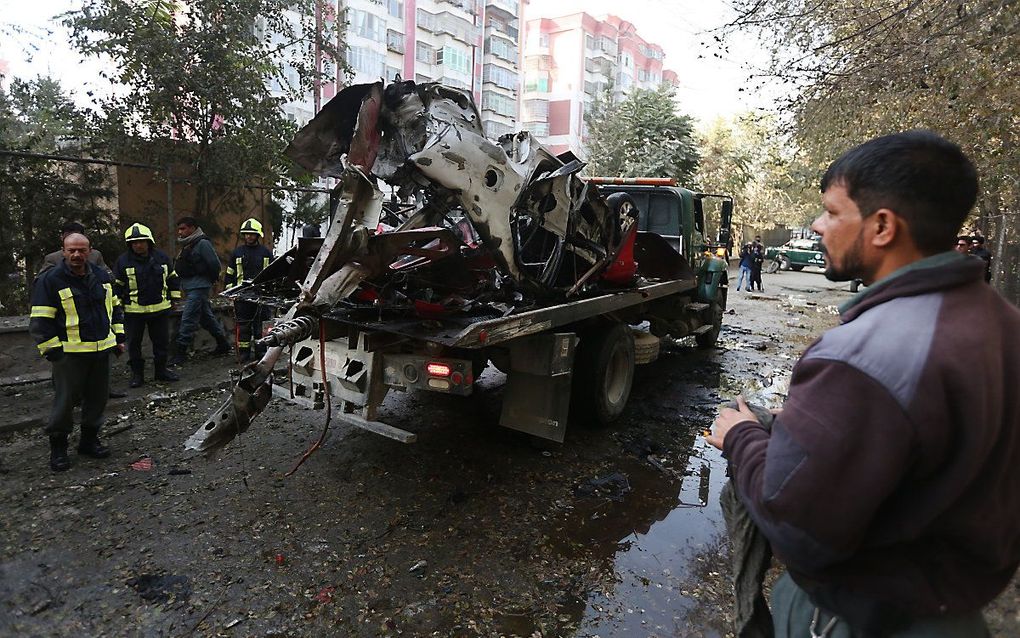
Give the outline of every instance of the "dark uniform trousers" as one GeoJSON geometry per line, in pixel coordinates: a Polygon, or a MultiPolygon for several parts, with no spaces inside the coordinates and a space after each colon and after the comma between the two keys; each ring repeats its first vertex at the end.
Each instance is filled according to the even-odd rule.
{"type": "MultiPolygon", "coordinates": [[[[260,304],[248,301],[235,300],[235,319],[238,329],[238,348],[240,352],[251,352],[254,345],[253,340],[261,337],[262,323],[270,319],[271,315],[270,309],[260,304]]],[[[261,354],[262,348],[256,348],[256,354],[261,354]]]]}
{"type": "Polygon", "coordinates": [[[124,316],[126,342],[129,356],[129,365],[134,369],[144,369],[144,362],[141,351],[144,333],[147,327],[152,348],[154,361],[157,367],[165,365],[167,361],[169,345],[169,310],[150,313],[134,313],[126,312],[124,316]]]}
{"type": "Polygon", "coordinates": [[[83,432],[92,431],[97,433],[103,422],[103,415],[109,395],[110,363],[111,352],[107,350],[101,352],[67,353],[59,360],[52,363],[52,379],[56,394],[49,421],[45,430],[48,435],[69,435],[73,428],[73,407],[80,402],[81,406],[81,424],[83,432]]]}

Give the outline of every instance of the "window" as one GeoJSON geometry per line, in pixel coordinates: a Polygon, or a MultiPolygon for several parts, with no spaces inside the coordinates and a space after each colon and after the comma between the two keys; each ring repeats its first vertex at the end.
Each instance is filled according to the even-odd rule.
{"type": "Polygon", "coordinates": [[[403,2],[400,0],[387,0],[387,7],[389,15],[393,17],[399,18],[403,18],[403,2]]]}
{"type": "Polygon", "coordinates": [[[433,64],[435,61],[435,55],[433,47],[424,42],[418,41],[416,44],[416,60],[428,64],[433,64]]]}
{"type": "Polygon", "coordinates": [[[348,50],[347,61],[356,71],[376,78],[381,76],[386,72],[385,55],[364,47],[350,47],[348,50]]]}
{"type": "Polygon", "coordinates": [[[529,120],[545,120],[548,118],[549,108],[548,101],[541,99],[533,99],[524,101],[524,119],[529,120]]]}
{"type": "Polygon", "coordinates": [[[548,48],[549,44],[549,33],[541,33],[539,36],[539,44],[540,48],[548,48]]]}
{"type": "Polygon", "coordinates": [[[482,123],[487,137],[491,139],[497,139],[501,136],[514,133],[514,128],[510,125],[499,122],[487,120],[482,123]]]}
{"type": "Polygon", "coordinates": [[[437,54],[436,64],[444,64],[445,69],[464,74],[469,74],[471,62],[466,51],[457,47],[446,45],[441,51],[441,56],[437,54]]]}
{"type": "Polygon", "coordinates": [[[483,81],[491,82],[503,88],[510,90],[517,90],[518,86],[518,75],[514,72],[499,66],[489,64],[484,66],[483,81]]]}
{"type": "Polygon", "coordinates": [[[504,60],[515,62],[517,59],[517,50],[514,45],[501,38],[494,38],[490,36],[485,41],[485,53],[489,53],[504,60]]]}
{"type": "Polygon", "coordinates": [[[527,74],[525,82],[525,91],[530,92],[540,92],[544,93],[549,91],[549,77],[545,74],[527,74]]]}
{"type": "Polygon", "coordinates": [[[361,37],[378,42],[385,42],[385,24],[383,19],[379,16],[363,11],[355,9],[351,9],[348,13],[351,27],[354,33],[361,37]]]}
{"type": "Polygon", "coordinates": [[[590,35],[585,35],[585,49],[590,50],[596,50],[596,41],[594,37],[590,35]]]}
{"type": "Polygon", "coordinates": [[[394,81],[397,75],[401,75],[402,71],[400,68],[391,66],[386,66],[385,72],[385,76],[384,76],[387,81],[394,81]]]}
{"type": "Polygon", "coordinates": [[[533,122],[525,124],[525,129],[534,136],[542,138],[549,136],[549,127],[548,123],[542,122],[533,122]]]}
{"type": "Polygon", "coordinates": [[[404,35],[394,30],[387,30],[386,41],[387,49],[399,53],[404,53],[404,35]]]}
{"type": "Polygon", "coordinates": [[[498,114],[508,117],[516,117],[517,104],[514,98],[497,93],[493,91],[482,91],[482,110],[490,110],[498,114]]]}

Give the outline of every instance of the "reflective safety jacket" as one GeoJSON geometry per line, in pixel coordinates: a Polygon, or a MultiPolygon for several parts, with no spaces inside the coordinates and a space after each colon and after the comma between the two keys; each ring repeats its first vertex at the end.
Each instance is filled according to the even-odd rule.
{"type": "Polygon", "coordinates": [[[59,265],[43,273],[34,283],[29,330],[42,355],[54,348],[60,348],[66,353],[102,352],[113,348],[124,340],[123,308],[113,289],[113,283],[109,273],[88,263],[85,276],[76,276],[63,261],[59,265]]]}
{"type": "Polygon", "coordinates": [[[273,256],[271,251],[260,243],[253,246],[241,245],[233,250],[226,270],[225,285],[229,287],[246,280],[251,280],[265,269],[269,264],[273,256]]]}
{"type": "Polygon", "coordinates": [[[171,306],[171,300],[181,298],[179,279],[174,270],[171,259],[164,253],[151,246],[147,256],[140,256],[129,250],[119,257],[114,268],[115,290],[124,305],[124,312],[132,314],[152,313],[168,310],[171,306]]]}

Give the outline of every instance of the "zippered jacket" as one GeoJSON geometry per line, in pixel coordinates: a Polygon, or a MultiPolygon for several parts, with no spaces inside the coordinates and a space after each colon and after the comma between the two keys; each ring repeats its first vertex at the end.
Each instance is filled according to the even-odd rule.
{"type": "Polygon", "coordinates": [[[102,352],[113,348],[124,341],[123,309],[119,299],[114,292],[112,279],[105,269],[88,264],[86,274],[80,277],[71,272],[65,261],[42,274],[36,281],[33,289],[29,330],[42,355],[53,349],[61,349],[66,353],[102,352]]]}
{"type": "Polygon", "coordinates": [[[821,607],[844,618],[867,635],[889,635],[917,618],[972,612],[983,607],[1008,585],[1020,560],[1020,312],[983,281],[984,263],[945,252],[913,264],[868,288],[843,310],[842,323],[810,346],[794,369],[787,399],[770,432],[755,422],[737,423],[725,438],[724,448],[740,497],[797,584],[821,607]]]}
{"type": "Polygon", "coordinates": [[[265,269],[269,264],[273,256],[271,251],[260,243],[253,246],[241,245],[234,249],[230,256],[226,270],[225,279],[225,285],[229,287],[246,280],[251,280],[265,269]]]}
{"type": "Polygon", "coordinates": [[[159,312],[170,309],[172,300],[181,298],[179,281],[171,260],[166,254],[151,246],[148,255],[140,256],[130,250],[122,254],[114,266],[115,290],[124,305],[124,311],[129,314],[141,314],[159,312]]]}

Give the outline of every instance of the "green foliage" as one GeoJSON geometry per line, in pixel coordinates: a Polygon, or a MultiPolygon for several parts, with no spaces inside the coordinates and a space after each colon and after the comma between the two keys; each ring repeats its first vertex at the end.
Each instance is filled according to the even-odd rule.
{"type": "Polygon", "coordinates": [[[1020,87],[1015,80],[1020,70],[1020,3],[1013,1],[979,0],[964,3],[888,0],[781,0],[765,3],[754,0],[738,0],[735,5],[741,15],[730,27],[736,31],[754,31],[770,45],[773,55],[762,81],[784,83],[792,90],[784,107],[796,145],[802,150],[809,166],[821,168],[847,148],[874,136],[917,127],[933,129],[961,145],[978,165],[982,188],[973,225],[987,236],[993,252],[996,285],[1009,299],[1020,302],[1020,176],[1016,170],[1020,163],[1020,87]]]}
{"type": "MultiPolygon", "coordinates": [[[[59,229],[67,221],[78,221],[85,226],[95,248],[112,250],[116,244],[108,200],[112,195],[108,171],[101,167],[3,155],[0,159],[0,296],[4,301],[3,314],[25,311],[28,288],[44,256],[60,247],[59,229]]],[[[81,116],[53,79],[40,78],[29,82],[13,79],[9,94],[0,87],[0,149],[55,154],[61,145],[75,136],[81,116]]]]}
{"type": "Polygon", "coordinates": [[[229,203],[245,183],[275,183],[284,178],[288,161],[281,155],[295,129],[280,109],[283,100],[297,98],[323,76],[315,70],[314,48],[342,61],[339,26],[334,21],[315,29],[315,0],[187,0],[85,0],[79,10],[68,14],[64,22],[72,30],[74,44],[83,54],[108,57],[116,71],[108,78],[115,87],[111,96],[101,99],[91,123],[93,136],[107,154],[116,158],[178,167],[178,176],[190,179],[196,185],[196,199],[181,206],[206,219],[214,219],[216,202],[229,203]],[[277,87],[282,96],[275,97],[270,87],[277,87]]]}
{"type": "Polygon", "coordinates": [[[698,166],[699,155],[694,138],[692,120],[689,116],[678,113],[675,98],[675,86],[664,84],[656,90],[637,89],[619,103],[612,102],[610,89],[596,99],[586,119],[588,134],[587,149],[589,157],[588,171],[589,175],[626,176],[675,177],[685,184],[691,180],[698,166]]]}
{"type": "Polygon", "coordinates": [[[782,225],[797,227],[809,224],[818,209],[818,197],[814,178],[805,174],[804,158],[790,150],[782,135],[777,134],[778,125],[775,117],[746,114],[729,121],[717,120],[699,134],[701,161],[695,181],[703,191],[732,194],[735,202],[734,224],[748,226],[756,232],[782,225]]]}

